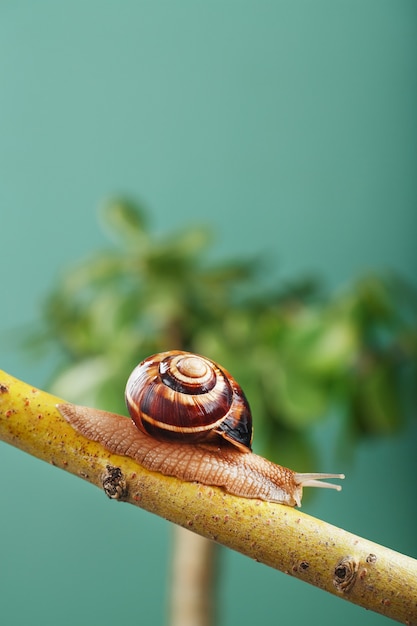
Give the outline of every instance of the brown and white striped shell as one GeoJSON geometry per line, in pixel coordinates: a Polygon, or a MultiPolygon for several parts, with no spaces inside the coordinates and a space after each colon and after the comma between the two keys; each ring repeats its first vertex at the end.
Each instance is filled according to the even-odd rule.
{"type": "Polygon", "coordinates": [[[220,436],[244,451],[251,451],[252,429],[252,420],[249,405],[241,388],[228,372],[209,359],[192,353],[180,351],[158,353],[146,359],[134,369],[127,382],[125,393],[126,404],[132,419],[138,428],[158,439],[171,440],[180,438],[184,442],[210,441],[215,442],[220,436]]]}

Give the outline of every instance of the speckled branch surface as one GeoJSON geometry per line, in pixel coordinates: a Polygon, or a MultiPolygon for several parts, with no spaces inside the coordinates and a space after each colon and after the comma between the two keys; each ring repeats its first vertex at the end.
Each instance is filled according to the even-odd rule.
{"type": "Polygon", "coordinates": [[[111,454],[99,444],[88,440],[78,433],[61,417],[55,406],[63,400],[35,388],[0,371],[0,439],[30,454],[87,480],[105,491],[108,496],[136,505],[261,562],[307,582],[349,601],[409,625],[417,625],[417,561],[307,515],[291,507],[232,496],[218,488],[189,483],[146,470],[130,458],[111,454]]]}

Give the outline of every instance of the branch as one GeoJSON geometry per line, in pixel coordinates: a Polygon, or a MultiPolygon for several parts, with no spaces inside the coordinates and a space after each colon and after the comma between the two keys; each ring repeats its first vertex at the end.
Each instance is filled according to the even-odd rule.
{"type": "Polygon", "coordinates": [[[74,430],[61,416],[56,408],[61,399],[34,388],[0,371],[0,439],[33,455],[87,480],[105,491],[108,496],[136,505],[261,562],[307,582],[358,605],[410,625],[417,624],[417,561],[307,515],[291,507],[232,496],[218,488],[183,482],[175,478],[148,471],[128,457],[113,455],[99,444],[88,440],[74,430]]]}

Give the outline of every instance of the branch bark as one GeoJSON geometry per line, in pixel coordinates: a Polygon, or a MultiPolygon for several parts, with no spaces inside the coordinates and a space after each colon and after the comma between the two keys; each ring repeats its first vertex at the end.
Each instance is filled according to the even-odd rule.
{"type": "Polygon", "coordinates": [[[241,498],[227,494],[218,488],[183,482],[175,478],[148,471],[129,458],[111,454],[99,444],[86,439],[75,431],[61,416],[55,406],[64,400],[27,385],[0,370],[0,439],[31,454],[80,477],[103,489],[108,496],[136,505],[261,562],[307,582],[349,601],[409,625],[417,625],[417,561],[413,559],[316,519],[288,506],[241,498]]]}

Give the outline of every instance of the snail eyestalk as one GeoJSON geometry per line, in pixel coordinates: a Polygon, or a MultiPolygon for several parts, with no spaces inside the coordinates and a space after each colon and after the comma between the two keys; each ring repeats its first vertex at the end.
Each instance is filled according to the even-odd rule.
{"type": "Polygon", "coordinates": [[[342,486],[337,484],[325,482],[321,482],[322,480],[327,479],[344,479],[346,475],[342,474],[335,474],[313,473],[295,473],[294,478],[296,482],[304,487],[312,487],[333,489],[338,491],[342,491],[342,486]]]}

